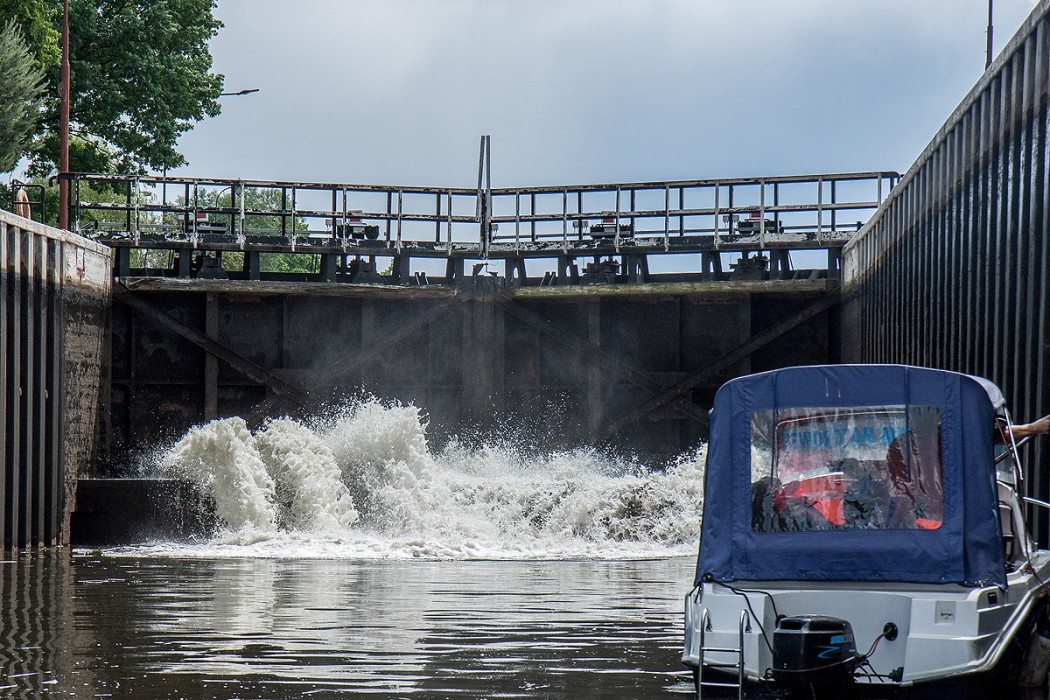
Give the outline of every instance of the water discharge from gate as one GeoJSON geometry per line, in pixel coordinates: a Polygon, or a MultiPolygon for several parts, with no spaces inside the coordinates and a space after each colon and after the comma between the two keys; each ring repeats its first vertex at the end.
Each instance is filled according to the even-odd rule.
{"type": "Polygon", "coordinates": [[[193,481],[212,501],[221,526],[209,540],[189,544],[155,543],[112,552],[177,556],[402,559],[615,559],[677,556],[695,553],[701,500],[703,449],[681,457],[665,469],[655,469],[590,448],[551,450],[521,447],[506,439],[452,441],[436,451],[427,444],[425,419],[415,406],[366,399],[309,421],[274,420],[253,433],[241,418],[224,419],[194,428],[156,461],[163,474],[193,481]]]}

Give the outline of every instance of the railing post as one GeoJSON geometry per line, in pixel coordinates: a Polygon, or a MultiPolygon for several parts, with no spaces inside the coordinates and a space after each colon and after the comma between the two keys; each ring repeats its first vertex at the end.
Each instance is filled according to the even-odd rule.
{"type": "Polygon", "coordinates": [[[765,249],[765,181],[759,181],[760,191],[760,249],[765,249]]]}

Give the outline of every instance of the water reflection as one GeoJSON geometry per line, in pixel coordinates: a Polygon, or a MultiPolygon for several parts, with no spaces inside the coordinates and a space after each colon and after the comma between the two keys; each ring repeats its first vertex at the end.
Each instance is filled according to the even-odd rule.
{"type": "Polygon", "coordinates": [[[689,559],[621,562],[597,561],[489,561],[213,560],[126,558],[59,552],[29,556],[0,564],[3,634],[0,643],[0,697],[286,698],[341,697],[369,693],[379,697],[640,697],[689,692],[690,684],[677,659],[681,635],[680,593],[693,565],[689,559]]]}
{"type": "MultiPolygon", "coordinates": [[[[691,679],[679,664],[682,582],[691,579],[692,558],[643,561],[413,561],[115,558],[93,553],[49,552],[0,561],[0,698],[336,698],[368,694],[374,697],[504,697],[579,698],[691,696],[691,679]]],[[[917,689],[891,697],[950,698],[1017,697],[1029,700],[1047,697],[1046,689],[1030,691],[961,682],[956,686],[917,689]]],[[[747,697],[774,697],[751,687],[747,697]]]]}

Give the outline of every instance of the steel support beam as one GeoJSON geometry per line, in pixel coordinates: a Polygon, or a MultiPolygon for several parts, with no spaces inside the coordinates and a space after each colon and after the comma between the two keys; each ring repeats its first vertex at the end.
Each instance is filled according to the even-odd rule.
{"type": "Polygon", "coordinates": [[[305,405],[308,401],[307,393],[300,388],[284,380],[195,329],[168,315],[147,301],[118,284],[113,287],[114,298],[179,336],[219,358],[252,380],[268,387],[276,393],[293,400],[301,405],[305,405]]]}

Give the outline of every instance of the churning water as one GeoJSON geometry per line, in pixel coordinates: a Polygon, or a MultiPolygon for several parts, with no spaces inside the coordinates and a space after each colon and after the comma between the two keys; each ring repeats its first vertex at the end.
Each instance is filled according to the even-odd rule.
{"type": "Polygon", "coordinates": [[[242,698],[446,697],[599,698],[690,694],[692,680],[679,660],[682,631],[682,598],[691,584],[701,498],[700,451],[660,470],[586,448],[563,451],[523,446],[510,439],[454,441],[438,449],[428,444],[425,420],[416,407],[368,400],[306,422],[277,418],[253,433],[241,418],[223,419],[194,429],[154,459],[153,474],[192,481],[209,497],[221,526],[201,542],[160,542],[0,563],[0,651],[0,691],[18,697],[242,698]]]}
{"type": "Polygon", "coordinates": [[[211,540],[189,546],[166,543],[130,548],[135,555],[398,559],[615,559],[678,556],[696,552],[701,495],[701,450],[659,471],[585,447],[561,452],[523,448],[508,440],[453,442],[435,451],[427,443],[424,419],[417,407],[369,400],[355,403],[313,421],[273,420],[253,434],[241,418],[222,419],[194,429],[156,460],[163,475],[194,481],[213,501],[222,527],[211,540]]]}

